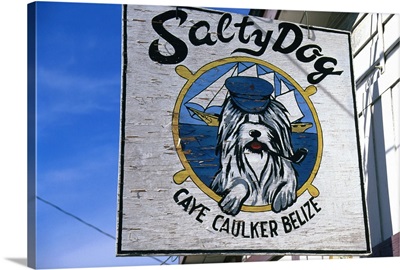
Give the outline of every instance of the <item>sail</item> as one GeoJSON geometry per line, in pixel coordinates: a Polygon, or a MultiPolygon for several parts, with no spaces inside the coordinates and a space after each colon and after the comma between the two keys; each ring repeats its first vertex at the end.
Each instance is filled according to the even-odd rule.
{"type": "Polygon", "coordinates": [[[243,64],[239,64],[238,67],[238,76],[242,76],[255,77],[257,76],[257,66],[256,64],[248,65],[243,64]]]}
{"type": "Polygon", "coordinates": [[[232,76],[237,76],[237,64],[235,66],[219,78],[207,88],[187,102],[187,105],[191,105],[189,104],[192,103],[200,105],[205,112],[209,107],[216,106],[221,106],[226,98],[228,91],[225,86],[226,79],[232,76]]]}
{"type": "Polygon", "coordinates": [[[299,107],[296,100],[294,91],[288,91],[276,97],[275,99],[279,102],[284,105],[288,112],[288,117],[291,123],[295,122],[304,117],[304,116],[299,107]]]}
{"type": "MultiPolygon", "coordinates": [[[[274,72],[270,72],[272,73],[265,73],[261,74],[259,73],[258,77],[272,83],[274,82],[274,76],[275,78],[274,72]]],[[[274,97],[276,96],[276,92],[275,90],[272,94],[273,98],[274,97]]]]}
{"type": "Polygon", "coordinates": [[[208,108],[212,106],[221,106],[223,103],[226,97],[228,90],[223,86],[219,88],[216,88],[212,86],[210,86],[210,87],[203,91],[198,95],[193,98],[187,102],[187,106],[188,104],[190,107],[190,103],[198,104],[202,107],[204,111],[208,108]]]}
{"type": "Polygon", "coordinates": [[[288,112],[288,116],[291,123],[295,122],[299,120],[305,116],[300,109],[296,99],[295,92],[295,87],[284,77],[276,72],[275,77],[275,84],[276,100],[283,104],[288,112]]]}

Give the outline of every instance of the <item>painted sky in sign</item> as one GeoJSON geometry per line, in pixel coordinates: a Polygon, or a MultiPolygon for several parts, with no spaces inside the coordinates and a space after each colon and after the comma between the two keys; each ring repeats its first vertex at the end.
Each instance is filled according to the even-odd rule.
{"type": "MultiPolygon", "coordinates": [[[[117,201],[120,113],[121,49],[121,5],[113,4],[94,4],[43,2],[37,2],[37,116],[37,194],[42,200],[37,200],[37,268],[97,267],[141,265],[158,265],[169,257],[115,257],[115,241],[117,201]],[[46,201],[60,208],[58,209],[44,201],[46,201]]],[[[225,11],[247,14],[249,10],[229,9],[225,11]]],[[[178,263],[169,259],[168,264],[178,263]]]]}

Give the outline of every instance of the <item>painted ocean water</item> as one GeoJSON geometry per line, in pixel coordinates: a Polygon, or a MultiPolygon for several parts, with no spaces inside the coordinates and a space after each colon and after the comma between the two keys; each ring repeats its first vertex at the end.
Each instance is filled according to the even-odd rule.
{"type": "MultiPolygon", "coordinates": [[[[210,187],[211,182],[219,167],[219,157],[216,153],[216,145],[218,128],[210,126],[203,125],[181,124],[179,126],[182,149],[184,151],[186,158],[197,177],[206,185],[210,187]]],[[[318,147],[317,134],[304,132],[305,133],[292,133],[292,145],[295,152],[298,148],[304,148],[308,149],[308,153],[305,159],[299,164],[293,164],[298,174],[298,182],[297,189],[300,189],[309,177],[316,162],[317,148],[318,147]]]]}

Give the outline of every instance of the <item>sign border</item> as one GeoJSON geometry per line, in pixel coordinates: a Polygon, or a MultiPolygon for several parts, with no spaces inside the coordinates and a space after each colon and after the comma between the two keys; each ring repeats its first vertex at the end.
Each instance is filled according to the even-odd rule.
{"type": "Polygon", "coordinates": [[[348,39],[351,80],[355,129],[357,140],[358,159],[360,178],[360,183],[365,233],[366,249],[358,250],[328,250],[306,250],[298,249],[294,250],[288,249],[231,249],[217,249],[211,250],[193,249],[171,250],[167,249],[141,250],[122,250],[123,207],[124,168],[125,142],[125,124],[126,118],[125,111],[126,107],[127,67],[128,62],[127,41],[127,4],[122,4],[122,19],[123,23],[122,36],[122,70],[120,112],[120,140],[119,171],[118,196],[118,200],[116,252],[116,257],[131,256],[157,256],[174,255],[178,256],[193,255],[287,255],[367,255],[371,254],[371,245],[366,198],[365,183],[363,176],[362,167],[361,147],[359,139],[360,137],[358,126],[359,126],[356,108],[356,102],[355,83],[353,71],[353,59],[351,49],[351,33],[347,31],[298,24],[300,27],[318,31],[322,31],[347,35],[348,39]]]}

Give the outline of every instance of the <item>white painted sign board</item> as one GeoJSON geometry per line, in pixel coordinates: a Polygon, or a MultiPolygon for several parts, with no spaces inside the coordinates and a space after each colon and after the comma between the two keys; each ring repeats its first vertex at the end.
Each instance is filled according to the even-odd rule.
{"type": "Polygon", "coordinates": [[[126,5],[123,10],[123,66],[121,120],[121,136],[117,256],[149,255],[230,254],[298,254],[361,255],[370,253],[369,235],[365,202],[364,185],[360,170],[360,155],[354,97],[354,83],[349,33],[248,16],[187,7],[148,6],[126,5]]]}

